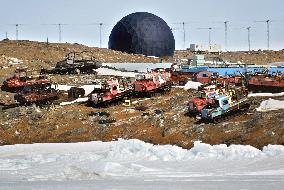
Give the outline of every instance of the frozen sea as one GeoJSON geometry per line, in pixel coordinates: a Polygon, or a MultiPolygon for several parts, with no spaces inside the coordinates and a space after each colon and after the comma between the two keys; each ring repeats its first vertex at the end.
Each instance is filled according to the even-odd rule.
{"type": "Polygon", "coordinates": [[[167,145],[153,145],[137,140],[125,140],[119,139],[118,141],[106,142],[102,142],[98,141],[66,144],[46,144],[14,145],[4,146],[0,147],[0,190],[13,189],[29,190],[34,189],[61,189],[127,189],[131,190],[150,189],[232,189],[284,189],[284,146],[278,145],[269,145],[264,147],[262,151],[250,146],[238,145],[233,145],[229,146],[223,145],[211,145],[199,142],[195,142],[194,147],[188,150],[175,146],[167,145]]]}

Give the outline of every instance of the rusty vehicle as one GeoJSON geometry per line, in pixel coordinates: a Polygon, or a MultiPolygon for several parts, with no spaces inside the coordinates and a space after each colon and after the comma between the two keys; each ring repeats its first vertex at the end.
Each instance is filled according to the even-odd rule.
{"type": "Polygon", "coordinates": [[[124,99],[132,96],[133,90],[132,85],[129,85],[128,81],[125,79],[114,78],[110,78],[110,79],[102,81],[101,83],[95,86],[93,91],[89,94],[87,104],[91,106],[107,106],[111,104],[117,104],[121,102],[124,99]]]}
{"type": "Polygon", "coordinates": [[[229,75],[225,76],[219,76],[215,79],[217,83],[224,84],[222,85],[227,85],[234,84],[232,85],[240,86],[244,84],[244,78],[242,76],[234,75],[229,75]]]}
{"type": "Polygon", "coordinates": [[[284,91],[284,74],[283,74],[280,72],[275,72],[271,74],[265,73],[257,73],[249,76],[248,82],[248,87],[249,91],[256,92],[280,92],[284,91]]]}
{"type": "Polygon", "coordinates": [[[202,71],[200,72],[194,73],[192,80],[196,82],[199,82],[203,84],[207,84],[216,83],[213,81],[216,81],[217,76],[218,78],[218,73],[214,72],[206,71],[202,71]]]}
{"type": "Polygon", "coordinates": [[[189,115],[194,116],[198,115],[205,106],[213,104],[217,96],[228,96],[230,102],[237,100],[248,95],[248,90],[244,87],[240,87],[232,85],[230,87],[229,85],[223,86],[219,84],[217,85],[211,85],[199,88],[198,95],[188,102],[187,106],[189,115]]]}
{"type": "Polygon", "coordinates": [[[194,73],[189,72],[173,71],[171,74],[171,78],[173,85],[184,85],[193,77],[194,73]]]}
{"type": "Polygon", "coordinates": [[[79,73],[87,74],[91,74],[95,73],[95,69],[99,68],[102,65],[91,56],[90,56],[88,52],[71,52],[67,54],[65,59],[61,61],[58,62],[54,68],[50,70],[44,69],[41,70],[41,73],[46,74],[59,74],[63,75],[68,74],[81,74],[79,73]]]}
{"type": "Polygon", "coordinates": [[[220,75],[216,72],[204,71],[200,71],[202,72],[195,73],[192,80],[204,84],[222,84],[223,86],[228,85],[234,85],[239,86],[243,85],[244,80],[243,76],[234,75],[230,75],[222,76],[220,75]]]}
{"type": "Polygon", "coordinates": [[[45,75],[38,74],[37,71],[29,70],[25,69],[16,69],[14,75],[4,81],[2,86],[1,87],[2,90],[5,91],[12,92],[16,92],[21,90],[25,87],[37,86],[38,87],[45,87],[50,85],[51,83],[51,81],[47,79],[45,75]]]}
{"type": "Polygon", "coordinates": [[[148,97],[153,95],[156,93],[164,93],[170,90],[172,85],[171,75],[171,71],[166,69],[155,69],[150,72],[152,73],[142,74],[136,75],[135,80],[133,84],[133,88],[135,93],[135,95],[140,96],[148,96],[148,97]]]}
{"type": "Polygon", "coordinates": [[[211,86],[201,87],[199,90],[197,96],[190,100],[187,105],[188,110],[188,114],[191,116],[193,116],[198,115],[205,105],[206,106],[209,102],[210,104],[211,99],[218,95],[219,91],[215,90],[218,88],[214,85],[209,85],[211,86]]]}
{"type": "Polygon", "coordinates": [[[220,95],[214,97],[211,102],[208,102],[200,111],[201,120],[211,121],[216,123],[221,121],[229,117],[229,116],[233,116],[236,114],[247,111],[249,109],[250,105],[249,99],[247,97],[247,91],[242,88],[237,88],[230,92],[220,95]]]}
{"type": "Polygon", "coordinates": [[[56,90],[53,88],[49,87],[45,88],[33,86],[26,86],[19,92],[14,95],[14,97],[15,101],[21,105],[26,105],[35,103],[36,104],[45,104],[57,99],[58,99],[60,94],[58,90],[56,90]]]}

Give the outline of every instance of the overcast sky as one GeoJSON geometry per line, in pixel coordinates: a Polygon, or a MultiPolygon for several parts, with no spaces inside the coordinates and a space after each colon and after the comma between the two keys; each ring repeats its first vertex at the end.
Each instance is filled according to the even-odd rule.
{"type": "Polygon", "coordinates": [[[182,25],[173,23],[186,22],[186,46],[188,47],[190,43],[199,43],[208,44],[208,30],[201,30],[197,28],[204,28],[213,27],[211,38],[213,43],[220,44],[224,47],[224,21],[229,21],[228,28],[228,49],[233,50],[247,50],[248,48],[246,27],[251,26],[251,44],[253,49],[266,49],[267,45],[266,22],[253,22],[271,19],[270,30],[270,47],[273,49],[284,49],[284,0],[201,0],[203,1],[191,0],[0,0],[1,5],[0,18],[0,39],[4,38],[7,31],[9,39],[15,39],[15,24],[24,24],[19,26],[19,39],[42,41],[46,41],[48,36],[50,42],[59,42],[58,26],[49,24],[56,24],[60,23],[69,25],[62,25],[62,42],[79,43],[98,47],[100,43],[99,36],[99,26],[95,25],[84,25],[94,23],[104,23],[102,30],[102,46],[107,48],[108,42],[108,38],[113,27],[122,17],[134,12],[150,12],[164,19],[173,30],[176,42],[176,49],[183,49],[183,34],[182,25]]]}

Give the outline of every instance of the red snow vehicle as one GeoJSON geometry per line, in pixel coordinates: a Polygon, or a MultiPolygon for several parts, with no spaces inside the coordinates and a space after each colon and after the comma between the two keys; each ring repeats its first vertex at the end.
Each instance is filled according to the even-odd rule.
{"type": "Polygon", "coordinates": [[[254,91],[259,92],[257,91],[264,92],[279,92],[284,91],[284,74],[283,74],[280,72],[275,72],[277,73],[267,74],[269,73],[258,74],[260,73],[256,74],[250,76],[248,82],[248,87],[249,91],[254,91]]]}
{"type": "Polygon", "coordinates": [[[21,90],[25,87],[27,86],[31,87],[32,86],[45,87],[50,85],[52,83],[43,75],[34,75],[33,71],[29,71],[25,69],[17,69],[15,72],[14,76],[5,80],[2,85],[1,88],[3,91],[15,92],[21,90]]]}
{"type": "Polygon", "coordinates": [[[129,85],[127,81],[122,79],[117,79],[111,78],[111,79],[101,82],[101,84],[97,85],[89,96],[89,100],[88,101],[89,105],[98,106],[105,106],[112,103],[118,103],[124,99],[132,95],[133,90],[131,85],[129,85]]]}
{"type": "Polygon", "coordinates": [[[136,75],[136,79],[134,83],[133,84],[133,88],[136,95],[141,96],[150,96],[156,93],[163,93],[170,90],[172,84],[171,77],[171,71],[166,69],[154,69],[156,70],[152,70],[152,72],[148,74],[142,74],[136,75]]]}
{"type": "Polygon", "coordinates": [[[241,86],[243,83],[243,77],[241,76],[233,75],[230,75],[226,76],[219,76],[216,78],[216,82],[217,82],[225,86],[226,85],[233,84],[237,86],[241,86]]]}
{"type": "Polygon", "coordinates": [[[216,89],[215,85],[211,85],[211,86],[204,87],[203,89],[199,91],[197,97],[194,98],[190,101],[189,101],[187,105],[188,109],[188,113],[191,115],[197,115],[203,108],[205,106],[209,103],[211,103],[211,101],[214,97],[218,95],[218,92],[214,89],[216,89]]]}
{"type": "Polygon", "coordinates": [[[14,96],[15,101],[22,105],[26,104],[30,104],[34,103],[37,104],[46,103],[50,101],[58,99],[60,94],[59,91],[56,90],[50,87],[46,88],[41,88],[34,86],[28,87],[30,86],[26,86],[19,92],[14,96]]]}
{"type": "Polygon", "coordinates": [[[208,71],[200,71],[202,72],[195,73],[193,76],[193,81],[202,83],[203,84],[210,84],[215,81],[218,76],[218,73],[216,73],[208,71]]]}

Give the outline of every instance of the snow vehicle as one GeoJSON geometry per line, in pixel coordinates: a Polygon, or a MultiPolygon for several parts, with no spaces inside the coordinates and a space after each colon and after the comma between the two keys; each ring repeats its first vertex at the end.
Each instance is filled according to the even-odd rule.
{"type": "Polygon", "coordinates": [[[174,85],[185,85],[188,81],[188,80],[192,78],[194,73],[188,72],[173,71],[171,74],[171,79],[174,85]]]}
{"type": "Polygon", "coordinates": [[[277,72],[270,74],[267,73],[269,72],[265,72],[263,73],[257,73],[253,75],[249,76],[249,78],[247,82],[249,91],[258,92],[280,92],[284,91],[284,74],[280,73],[282,72],[277,72]]]}
{"type": "Polygon", "coordinates": [[[215,81],[214,78],[215,80],[218,76],[218,73],[214,72],[206,71],[202,71],[200,72],[194,73],[192,80],[196,82],[199,82],[203,84],[212,84],[210,83],[215,81]]]}
{"type": "Polygon", "coordinates": [[[221,84],[225,86],[226,85],[230,85],[232,84],[237,86],[241,86],[243,83],[243,77],[241,76],[233,75],[221,76],[216,72],[204,71],[200,71],[202,72],[195,73],[193,76],[193,81],[199,82],[203,84],[217,84],[217,83],[221,84]]]}
{"type": "Polygon", "coordinates": [[[135,80],[133,84],[133,88],[135,93],[135,95],[142,96],[151,96],[155,94],[156,93],[162,93],[166,92],[170,90],[172,85],[171,76],[171,72],[170,70],[160,69],[153,69],[151,73],[147,74],[142,74],[136,75],[135,80]]]}
{"type": "Polygon", "coordinates": [[[89,96],[87,105],[88,104],[92,106],[106,106],[113,103],[118,103],[122,101],[123,99],[131,96],[133,91],[132,86],[127,83],[129,82],[124,79],[119,79],[111,78],[111,79],[103,81],[100,85],[97,85],[89,96]]]}
{"type": "Polygon", "coordinates": [[[250,106],[249,101],[247,97],[247,92],[244,88],[239,88],[229,91],[228,90],[226,95],[219,95],[214,97],[211,102],[204,106],[200,112],[201,113],[201,117],[202,119],[217,122],[221,119],[239,112],[246,111],[250,106]]]}
{"type": "Polygon", "coordinates": [[[43,75],[35,74],[36,71],[33,71],[25,69],[16,69],[14,74],[13,77],[11,77],[5,80],[0,88],[4,91],[12,92],[16,92],[23,89],[23,88],[27,86],[32,87],[30,86],[44,87],[48,86],[52,83],[43,75]]]}
{"type": "Polygon", "coordinates": [[[45,88],[41,88],[34,86],[30,86],[32,87],[26,87],[22,90],[16,94],[14,96],[15,101],[21,105],[32,104],[32,103],[41,104],[47,103],[50,101],[57,100],[59,97],[60,92],[50,87],[45,88]]]}
{"type": "Polygon", "coordinates": [[[232,75],[228,75],[226,76],[219,76],[215,79],[217,83],[225,85],[229,85],[232,84],[238,86],[244,85],[243,84],[243,78],[242,76],[232,75]]]}
{"type": "Polygon", "coordinates": [[[93,58],[87,55],[87,52],[72,52],[68,54],[64,60],[58,62],[54,68],[50,70],[44,69],[41,70],[41,73],[48,74],[63,74],[61,75],[68,74],[81,74],[79,73],[92,74],[96,72],[94,70],[100,67],[101,65],[95,60],[93,60],[93,58]]]}
{"type": "Polygon", "coordinates": [[[198,115],[203,108],[203,107],[209,103],[211,103],[211,100],[221,92],[216,91],[216,87],[215,85],[212,85],[204,87],[203,88],[199,90],[198,95],[188,102],[187,106],[189,115],[195,116],[193,115],[198,115]]]}

